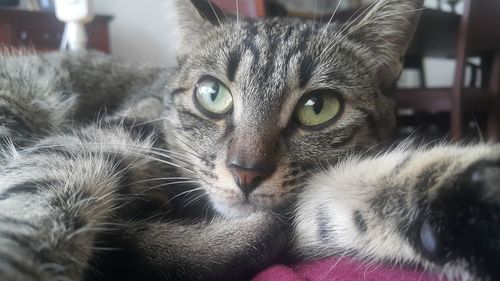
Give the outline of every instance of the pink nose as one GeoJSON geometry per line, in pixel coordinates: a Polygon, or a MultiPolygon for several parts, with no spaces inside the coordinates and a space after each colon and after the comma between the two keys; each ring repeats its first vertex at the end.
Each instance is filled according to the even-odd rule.
{"type": "Polygon", "coordinates": [[[266,178],[272,173],[272,170],[261,169],[255,168],[244,168],[234,164],[230,164],[229,168],[234,177],[237,184],[243,192],[247,196],[257,188],[262,182],[266,178]]]}

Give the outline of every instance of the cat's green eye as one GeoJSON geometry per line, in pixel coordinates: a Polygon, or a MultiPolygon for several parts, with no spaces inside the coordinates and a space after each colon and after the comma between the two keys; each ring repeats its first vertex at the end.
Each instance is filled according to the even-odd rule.
{"type": "Polygon", "coordinates": [[[206,76],[198,81],[196,85],[195,92],[195,99],[198,106],[202,108],[199,108],[206,113],[217,116],[226,114],[232,109],[233,105],[233,99],[231,94],[227,87],[223,83],[216,79],[210,76],[206,76]]]}
{"type": "Polygon", "coordinates": [[[315,91],[301,99],[296,108],[296,116],[297,122],[306,127],[316,127],[325,124],[336,117],[341,113],[342,104],[339,95],[323,91],[315,91]]]}

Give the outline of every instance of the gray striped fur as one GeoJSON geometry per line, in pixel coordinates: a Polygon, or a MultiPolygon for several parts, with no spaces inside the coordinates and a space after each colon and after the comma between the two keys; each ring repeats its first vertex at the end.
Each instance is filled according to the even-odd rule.
{"type": "Polygon", "coordinates": [[[275,261],[287,251],[290,235],[289,214],[293,217],[294,253],[306,258],[348,253],[362,258],[418,263],[435,270],[446,268],[458,276],[495,279],[498,251],[479,247],[478,251],[451,242],[441,251],[454,256],[445,263],[422,251],[418,234],[423,229],[432,235],[434,228],[461,239],[448,208],[454,201],[455,187],[471,183],[463,180],[469,169],[482,171],[481,192],[473,192],[479,199],[459,206],[485,209],[484,217],[473,214],[468,218],[494,223],[492,228],[480,228],[476,235],[491,234],[494,242],[498,235],[494,213],[498,208],[498,178],[491,173],[497,169],[498,147],[444,148],[387,153],[365,160],[343,160],[346,156],[380,143],[389,135],[394,125],[393,102],[389,93],[401,70],[401,60],[418,20],[421,0],[380,0],[348,25],[315,22],[290,18],[253,20],[223,15],[202,1],[194,1],[199,11],[187,0],[175,0],[182,38],[178,50],[179,68],[161,69],[134,66],[97,53],[65,54],[33,54],[4,51],[0,58],[0,115],[2,143],[0,178],[0,280],[242,280],[275,261]],[[271,141],[279,161],[271,176],[246,198],[239,188],[225,164],[230,150],[241,150],[271,141]],[[307,130],[294,123],[293,113],[297,101],[308,92],[320,89],[336,92],[344,101],[343,113],[338,120],[318,130],[307,130]],[[204,74],[216,77],[230,89],[234,99],[234,109],[224,119],[214,119],[202,113],[193,103],[193,89],[204,74]],[[335,197],[345,194],[329,186],[337,186],[346,179],[362,181],[371,188],[365,194],[350,183],[339,186],[363,194],[345,202],[356,207],[345,210],[335,197]],[[390,234],[401,252],[389,252],[381,239],[390,234]],[[339,230],[351,232],[360,244],[343,243],[339,230]],[[335,223],[341,210],[349,213],[345,226],[335,223]],[[380,162],[396,159],[387,171],[380,162]],[[377,225],[386,225],[388,233],[377,232],[377,225]],[[450,174],[445,165],[457,166],[457,172],[450,174]],[[420,165],[418,159],[428,159],[428,165],[420,165]],[[298,197],[296,208],[288,212],[298,197]],[[442,197],[444,204],[433,203],[442,197]],[[381,166],[373,171],[365,167],[381,166]],[[451,185],[439,184],[450,179],[451,185]]]}

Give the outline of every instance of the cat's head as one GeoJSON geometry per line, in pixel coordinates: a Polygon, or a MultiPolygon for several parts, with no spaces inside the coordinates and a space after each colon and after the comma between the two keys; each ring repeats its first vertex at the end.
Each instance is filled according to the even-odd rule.
{"type": "Polygon", "coordinates": [[[319,168],[322,161],[331,161],[355,147],[370,147],[389,135],[395,124],[393,102],[389,92],[402,70],[402,59],[419,17],[415,10],[422,6],[422,0],[381,0],[372,5],[371,9],[363,12],[350,24],[322,23],[292,18],[276,18],[257,20],[226,16],[205,0],[176,0],[181,31],[181,38],[178,50],[179,70],[167,99],[168,124],[176,135],[168,138],[171,145],[185,151],[190,163],[189,169],[194,170],[215,209],[227,216],[240,216],[259,209],[273,209],[287,204],[302,187],[305,178],[312,167],[319,168]]]}

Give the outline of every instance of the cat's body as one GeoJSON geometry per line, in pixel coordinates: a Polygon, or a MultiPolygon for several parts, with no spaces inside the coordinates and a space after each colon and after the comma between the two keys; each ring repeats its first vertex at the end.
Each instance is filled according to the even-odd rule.
{"type": "Polygon", "coordinates": [[[0,85],[2,136],[5,141],[0,178],[0,280],[109,280],[171,280],[245,279],[283,255],[291,241],[299,257],[323,256],[346,253],[376,259],[421,264],[435,270],[446,268],[464,276],[499,277],[494,264],[499,261],[498,238],[498,171],[499,146],[454,149],[447,146],[429,151],[397,151],[371,159],[336,163],[357,151],[373,147],[389,134],[395,122],[389,90],[401,71],[401,60],[417,21],[421,0],[383,0],[351,25],[321,24],[294,19],[224,20],[217,9],[196,0],[203,17],[185,0],[176,3],[184,31],[179,50],[179,69],[167,70],[138,68],[95,54],[8,54],[1,57],[0,85]],[[449,206],[458,194],[470,194],[453,186],[472,187],[477,198],[462,201],[459,223],[472,222],[472,237],[461,232],[448,208],[441,209],[437,201],[449,206]],[[482,244],[474,241],[483,234],[492,237],[482,244]],[[428,155],[432,156],[428,164],[417,164],[428,155]],[[476,169],[481,175],[472,182],[470,177],[476,169]],[[457,167],[452,174],[441,166],[457,167]],[[294,220],[292,232],[288,227],[288,219],[294,220]],[[325,164],[336,168],[321,172],[325,164]],[[458,239],[468,241],[463,248],[458,239]],[[441,241],[452,236],[450,244],[441,241]]]}

